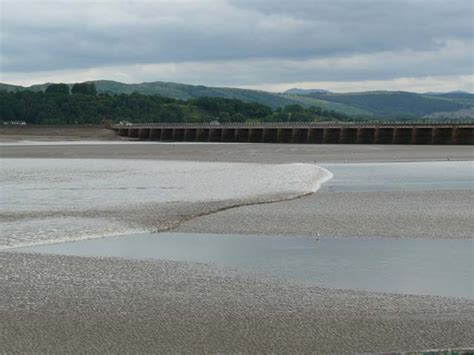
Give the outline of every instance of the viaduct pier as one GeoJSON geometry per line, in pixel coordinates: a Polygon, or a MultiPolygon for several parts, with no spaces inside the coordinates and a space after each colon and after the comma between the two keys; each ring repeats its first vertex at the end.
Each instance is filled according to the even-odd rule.
{"type": "Polygon", "coordinates": [[[147,123],[128,125],[113,125],[112,127],[120,136],[140,140],[160,141],[211,142],[279,143],[312,144],[451,144],[474,145],[474,123],[415,123],[397,122],[395,123],[270,123],[225,123],[221,124],[203,123],[196,124],[188,123],[147,123]]]}

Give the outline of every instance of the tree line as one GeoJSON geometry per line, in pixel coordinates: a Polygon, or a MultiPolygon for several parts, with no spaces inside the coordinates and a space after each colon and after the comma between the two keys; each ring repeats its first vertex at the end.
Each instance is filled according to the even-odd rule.
{"type": "Polygon", "coordinates": [[[145,95],[136,93],[115,95],[98,93],[94,83],[75,83],[71,88],[66,84],[52,84],[47,87],[44,92],[22,91],[12,92],[0,92],[0,121],[24,121],[30,124],[98,124],[106,122],[112,123],[121,121],[138,122],[206,122],[216,121],[223,122],[246,122],[250,121],[273,122],[306,122],[330,120],[346,121],[353,118],[339,112],[324,110],[319,107],[305,108],[299,105],[291,105],[273,110],[269,107],[258,103],[218,97],[202,97],[185,101],[156,95],[145,95]]]}

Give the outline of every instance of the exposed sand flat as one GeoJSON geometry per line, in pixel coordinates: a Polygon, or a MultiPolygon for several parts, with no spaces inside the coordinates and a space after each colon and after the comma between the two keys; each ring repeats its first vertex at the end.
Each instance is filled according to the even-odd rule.
{"type": "Polygon", "coordinates": [[[474,151],[472,146],[371,145],[304,145],[282,144],[176,144],[159,143],[153,144],[118,144],[64,145],[58,148],[57,144],[51,145],[9,145],[0,146],[0,157],[29,158],[109,158],[132,159],[161,159],[207,161],[237,162],[278,163],[310,162],[308,163],[338,162],[368,162],[401,161],[465,160],[474,160],[474,151]]]}
{"type": "Polygon", "coordinates": [[[329,193],[321,191],[314,195],[306,196],[298,200],[288,201],[262,206],[247,206],[229,210],[191,220],[181,225],[177,230],[184,232],[230,233],[276,235],[317,235],[335,237],[431,238],[456,239],[472,239],[474,227],[472,202],[474,194],[472,190],[446,191],[374,192],[341,192],[329,193]]]}
{"type": "Polygon", "coordinates": [[[114,353],[137,352],[148,353],[253,352],[306,353],[399,351],[432,348],[473,346],[473,301],[448,298],[394,295],[332,290],[294,285],[288,283],[263,281],[239,276],[201,265],[167,262],[136,262],[117,259],[103,259],[0,253],[2,267],[0,317],[3,322],[0,342],[4,352],[66,353],[75,352],[114,353]]]}
{"type": "Polygon", "coordinates": [[[474,163],[465,161],[452,162],[428,162],[349,164],[328,164],[324,166],[334,174],[334,178],[325,183],[318,193],[292,201],[287,201],[264,206],[246,206],[191,220],[180,226],[179,231],[276,235],[304,235],[336,237],[428,238],[457,239],[472,239],[474,227],[473,215],[474,187],[474,163]]]}

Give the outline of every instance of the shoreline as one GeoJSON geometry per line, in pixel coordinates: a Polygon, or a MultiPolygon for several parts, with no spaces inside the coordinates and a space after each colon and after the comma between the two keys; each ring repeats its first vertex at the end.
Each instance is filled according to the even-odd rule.
{"type": "Polygon", "coordinates": [[[107,258],[159,262],[166,260],[194,265],[201,264],[224,271],[232,271],[235,276],[250,277],[261,280],[276,281],[303,286],[339,290],[350,290],[389,294],[452,297],[473,301],[471,256],[472,240],[422,240],[415,238],[392,240],[377,238],[344,238],[297,236],[216,234],[197,233],[164,232],[157,234],[144,233],[41,245],[10,250],[16,253],[71,256],[91,258],[107,258]],[[439,259],[458,260],[457,264],[447,264],[439,269],[439,259]]]}
{"type": "Polygon", "coordinates": [[[38,141],[51,142],[63,139],[67,141],[93,140],[108,141],[117,141],[124,139],[120,137],[114,131],[103,126],[93,125],[84,125],[80,126],[70,125],[27,125],[23,126],[7,125],[0,125],[0,142],[20,142],[23,140],[34,140],[38,141]]]}

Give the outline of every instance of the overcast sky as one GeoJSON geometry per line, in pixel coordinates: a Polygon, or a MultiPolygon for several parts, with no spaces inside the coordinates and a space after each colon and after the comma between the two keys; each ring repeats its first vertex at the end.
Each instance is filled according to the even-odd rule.
{"type": "Polygon", "coordinates": [[[70,82],[104,79],[133,83],[161,80],[203,85],[245,87],[281,92],[291,87],[327,89],[340,92],[385,89],[423,92],[459,90],[474,91],[474,46],[473,32],[474,0],[189,0],[121,1],[51,0],[1,0],[0,81],[25,85],[46,82],[70,82]]]}

